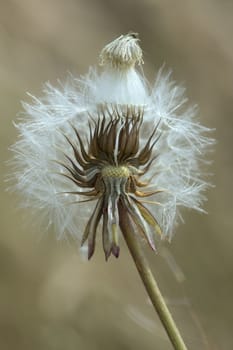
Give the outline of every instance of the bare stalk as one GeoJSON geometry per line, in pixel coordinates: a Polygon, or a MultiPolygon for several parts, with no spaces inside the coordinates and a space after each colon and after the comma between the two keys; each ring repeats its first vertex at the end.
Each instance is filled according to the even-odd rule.
{"type": "Polygon", "coordinates": [[[137,269],[153,305],[158,314],[160,319],[175,350],[188,350],[175,323],[170,312],[167,307],[163,297],[160,291],[157,283],[152,273],[148,263],[143,253],[138,241],[137,237],[134,233],[134,229],[131,221],[128,215],[125,215],[124,210],[125,210],[121,205],[119,206],[120,226],[123,234],[128,247],[136,265],[137,269]]]}

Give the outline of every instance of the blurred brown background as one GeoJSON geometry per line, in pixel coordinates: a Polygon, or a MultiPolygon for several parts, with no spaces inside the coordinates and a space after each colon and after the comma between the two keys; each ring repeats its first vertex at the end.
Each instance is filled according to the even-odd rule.
{"type": "MultiPolygon", "coordinates": [[[[195,0],[156,0],[98,0],[94,1],[72,0],[0,0],[0,44],[1,148],[2,180],[6,171],[5,161],[10,157],[7,147],[16,140],[16,131],[11,122],[21,109],[20,100],[27,100],[26,91],[40,96],[42,83],[48,80],[55,85],[57,78],[64,80],[68,71],[77,75],[86,73],[89,64],[95,64],[100,50],[104,45],[119,35],[132,30],[140,33],[141,43],[144,52],[145,72],[149,80],[153,81],[157,69],[165,62],[167,67],[172,67],[177,81],[186,83],[189,99],[199,104],[201,123],[216,128],[215,136],[218,140],[212,169],[215,174],[212,180],[216,187],[209,191],[207,204],[208,216],[185,212],[186,224],[179,227],[171,245],[163,244],[160,248],[160,254],[155,256],[146,250],[158,281],[189,348],[202,350],[233,349],[233,308],[232,304],[233,288],[232,258],[233,236],[232,190],[233,170],[232,152],[233,140],[233,1],[195,0]]],[[[148,349],[171,350],[170,344],[147,298],[136,271],[123,242],[120,259],[111,259],[106,265],[100,244],[92,261],[87,263],[80,256],[77,246],[63,242],[56,242],[53,234],[45,235],[40,241],[41,232],[24,223],[24,212],[16,210],[16,196],[4,192],[5,183],[1,181],[0,290],[0,349],[13,350],[134,349],[148,349]]]]}

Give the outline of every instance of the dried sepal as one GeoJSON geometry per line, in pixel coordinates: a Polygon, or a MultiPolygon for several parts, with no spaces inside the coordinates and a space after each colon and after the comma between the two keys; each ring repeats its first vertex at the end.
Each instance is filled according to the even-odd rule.
{"type": "Polygon", "coordinates": [[[89,124],[89,134],[88,147],[85,148],[81,137],[77,129],[72,126],[74,132],[77,139],[77,144],[75,144],[66,137],[73,150],[75,161],[66,155],[67,164],[60,163],[68,172],[62,175],[71,180],[78,186],[82,188],[90,188],[90,191],[78,191],[68,192],[70,193],[96,198],[97,203],[91,216],[88,221],[82,237],[82,245],[88,240],[88,258],[90,259],[94,253],[97,229],[102,217],[102,235],[103,247],[106,259],[112,254],[118,258],[120,249],[119,244],[119,207],[120,203],[125,208],[124,215],[128,215],[134,223],[138,230],[147,241],[152,249],[155,250],[155,237],[157,234],[161,235],[161,230],[157,221],[146,207],[140,202],[140,198],[148,197],[161,192],[161,190],[151,191],[145,191],[137,189],[148,186],[148,182],[141,182],[140,178],[150,166],[154,159],[152,152],[156,142],[154,138],[158,126],[155,127],[144,146],[141,149],[139,140],[141,127],[143,119],[143,109],[130,109],[130,107],[121,111],[118,106],[114,109],[112,105],[112,110],[103,108],[98,112],[97,119],[91,118],[93,120],[89,124]]]}

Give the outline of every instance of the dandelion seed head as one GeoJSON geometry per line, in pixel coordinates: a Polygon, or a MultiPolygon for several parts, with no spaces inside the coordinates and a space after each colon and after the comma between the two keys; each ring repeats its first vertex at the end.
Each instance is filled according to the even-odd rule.
{"type": "Polygon", "coordinates": [[[203,170],[205,166],[205,157],[215,141],[209,136],[211,130],[201,124],[197,119],[198,108],[189,105],[184,88],[173,81],[171,71],[159,70],[155,83],[150,87],[136,66],[142,64],[142,53],[138,38],[133,34],[126,34],[119,37],[105,47],[100,54],[101,72],[92,67],[86,76],[77,78],[70,75],[65,84],[58,82],[58,87],[54,87],[49,83],[45,84],[42,97],[38,98],[29,95],[32,103],[23,103],[24,112],[20,116],[16,127],[18,131],[18,140],[11,148],[13,152],[11,181],[14,181],[13,189],[22,194],[23,206],[35,209],[36,215],[43,217],[44,227],[53,227],[59,239],[65,237],[69,234],[78,239],[82,239],[84,232],[89,243],[89,257],[94,253],[96,228],[102,226],[102,235],[105,239],[104,248],[106,257],[119,254],[119,215],[118,208],[119,202],[133,219],[136,228],[149,243],[154,248],[153,234],[166,238],[171,239],[177,225],[182,219],[183,208],[190,208],[203,212],[203,204],[206,199],[204,194],[209,185],[203,170]],[[145,193],[150,193],[151,199],[144,198],[145,193]],[[90,190],[90,196],[84,193],[90,190]],[[86,202],[87,198],[94,201],[86,202]]]}

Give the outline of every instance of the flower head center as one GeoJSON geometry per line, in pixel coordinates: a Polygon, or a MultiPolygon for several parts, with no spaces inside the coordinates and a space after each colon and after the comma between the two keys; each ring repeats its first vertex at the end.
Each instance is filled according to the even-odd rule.
{"type": "Polygon", "coordinates": [[[129,178],[130,174],[130,171],[127,166],[114,166],[111,165],[104,167],[101,172],[102,177],[104,178],[108,177],[115,178],[129,178]]]}

